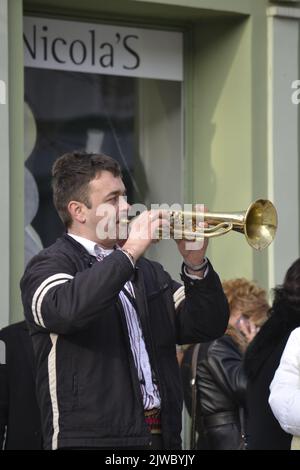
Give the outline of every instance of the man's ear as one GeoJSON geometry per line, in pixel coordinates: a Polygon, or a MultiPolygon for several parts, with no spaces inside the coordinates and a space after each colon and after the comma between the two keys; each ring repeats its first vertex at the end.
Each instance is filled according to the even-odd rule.
{"type": "Polygon", "coordinates": [[[83,203],[76,201],[70,201],[68,204],[68,210],[71,216],[73,221],[77,221],[78,223],[83,224],[86,222],[86,207],[83,203]]]}

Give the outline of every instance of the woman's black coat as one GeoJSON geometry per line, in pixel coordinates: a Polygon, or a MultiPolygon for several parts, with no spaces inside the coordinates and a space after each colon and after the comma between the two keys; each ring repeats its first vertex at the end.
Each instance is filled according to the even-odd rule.
{"type": "Polygon", "coordinates": [[[284,432],[275,418],[268,403],[268,400],[270,392],[269,387],[279,363],[284,349],[290,334],[295,328],[300,326],[300,313],[294,310],[285,303],[282,299],[273,309],[273,314],[264,325],[248,348],[245,357],[244,366],[248,381],[247,394],[247,419],[246,424],[248,445],[248,449],[273,450],[286,450],[290,449],[291,435],[284,432]]]}

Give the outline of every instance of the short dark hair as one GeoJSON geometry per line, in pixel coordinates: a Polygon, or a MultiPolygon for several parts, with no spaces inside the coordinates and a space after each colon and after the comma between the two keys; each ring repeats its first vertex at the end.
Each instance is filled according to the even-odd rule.
{"type": "Polygon", "coordinates": [[[283,284],[278,286],[274,289],[275,295],[273,305],[278,303],[283,302],[296,311],[300,312],[300,258],[297,258],[288,269],[285,276],[283,284]]]}
{"type": "Polygon", "coordinates": [[[109,171],[116,177],[121,176],[121,169],[117,161],[107,155],[77,151],[71,153],[67,153],[58,158],[55,162],[52,169],[52,178],[53,200],[56,210],[67,229],[72,225],[72,219],[68,209],[68,204],[71,200],[75,200],[81,202],[90,208],[89,192],[88,183],[103,171],[109,171]]]}

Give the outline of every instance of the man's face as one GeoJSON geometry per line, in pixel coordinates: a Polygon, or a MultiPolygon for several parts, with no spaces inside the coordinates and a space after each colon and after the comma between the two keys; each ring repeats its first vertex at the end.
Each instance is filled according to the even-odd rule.
{"type": "Polygon", "coordinates": [[[118,234],[119,225],[118,223],[120,218],[126,216],[129,206],[125,198],[126,191],[121,177],[115,177],[110,171],[102,171],[98,176],[89,183],[89,199],[91,207],[90,209],[86,208],[86,227],[89,233],[89,238],[108,247],[113,246],[118,240],[118,235],[114,236],[114,232],[108,236],[109,237],[101,235],[101,229],[107,232],[108,226],[108,222],[111,221],[114,229],[116,221],[116,229],[118,234]]]}

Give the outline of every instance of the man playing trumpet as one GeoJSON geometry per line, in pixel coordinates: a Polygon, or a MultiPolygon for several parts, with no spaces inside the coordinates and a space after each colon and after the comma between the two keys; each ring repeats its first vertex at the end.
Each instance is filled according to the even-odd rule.
{"type": "Polygon", "coordinates": [[[31,332],[37,365],[37,395],[41,411],[44,443],[46,449],[80,448],[147,449],[178,449],[181,445],[181,427],[182,395],[175,345],[213,340],[224,333],[228,319],[228,306],[218,276],[205,256],[207,241],[197,249],[190,249],[184,240],[177,240],[177,246],[183,258],[181,278],[184,286],[172,280],[160,265],[141,256],[153,241],[157,241],[156,232],[169,227],[168,214],[164,211],[146,211],[133,220],[127,239],[119,240],[118,231],[129,207],[125,198],[125,189],[118,163],[105,155],[78,153],[69,153],[59,158],[53,166],[53,192],[55,206],[66,228],[66,233],[51,246],[34,257],[28,265],[21,281],[22,296],[26,318],[31,332]],[[103,224],[103,217],[98,214],[104,204],[113,208],[117,232],[113,239],[102,229],[110,225],[110,218],[103,224]]]}

